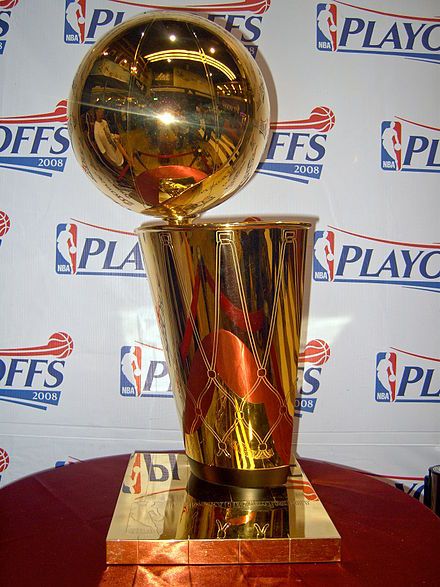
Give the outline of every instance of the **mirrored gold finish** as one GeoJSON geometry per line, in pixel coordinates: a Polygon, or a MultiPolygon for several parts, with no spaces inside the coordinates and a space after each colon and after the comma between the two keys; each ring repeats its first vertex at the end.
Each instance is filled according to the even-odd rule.
{"type": "Polygon", "coordinates": [[[208,20],[186,13],[155,11],[139,16],[120,25],[101,39],[85,57],[76,74],[69,99],[69,129],[75,153],[84,170],[105,194],[120,204],[137,212],[163,218],[172,223],[186,222],[227,199],[250,179],[262,155],[268,133],[269,107],[267,92],[263,79],[255,61],[241,43],[223,29],[208,20]]]}
{"type": "Polygon", "coordinates": [[[134,453],[130,459],[107,538],[107,564],[164,564],[168,565],[197,564],[213,565],[220,564],[327,562],[340,560],[341,538],[307,478],[296,461],[290,467],[286,483],[279,487],[245,490],[208,484],[200,481],[191,474],[185,455],[170,453],[134,453]]]}
{"type": "Polygon", "coordinates": [[[150,285],[184,434],[185,447],[193,473],[208,481],[248,487],[283,485],[287,477],[290,460],[297,375],[307,223],[283,223],[245,222],[233,224],[212,224],[184,226],[144,226],[137,230],[150,281],[150,285]]]}
{"type": "MultiPolygon", "coordinates": [[[[266,86],[254,59],[241,43],[223,29],[208,20],[186,13],[160,11],[143,14],[122,24],[103,37],[84,58],[75,77],[69,102],[69,128],[74,151],[84,170],[107,196],[131,210],[167,220],[168,226],[143,226],[138,231],[182,426],[188,462],[195,475],[209,482],[245,487],[282,486],[289,473],[298,359],[307,224],[256,222],[192,225],[193,218],[227,199],[250,179],[264,150],[269,126],[269,107],[266,86]]],[[[261,534],[265,525],[258,522],[261,534]]]]}

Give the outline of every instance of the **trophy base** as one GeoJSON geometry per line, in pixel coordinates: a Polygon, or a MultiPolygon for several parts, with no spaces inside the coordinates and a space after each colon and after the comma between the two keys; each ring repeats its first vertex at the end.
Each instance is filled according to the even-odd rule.
{"type": "Polygon", "coordinates": [[[200,565],[313,562],[335,562],[341,560],[341,538],[311,485],[296,461],[291,465],[287,482],[279,487],[249,488],[214,485],[192,475],[186,454],[136,452],[130,458],[107,537],[107,564],[178,565],[196,564],[200,565]]]}

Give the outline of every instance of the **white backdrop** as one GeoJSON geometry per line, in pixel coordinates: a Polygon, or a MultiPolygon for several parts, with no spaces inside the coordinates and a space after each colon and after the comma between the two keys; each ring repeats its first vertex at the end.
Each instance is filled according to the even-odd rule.
{"type": "Polygon", "coordinates": [[[439,95],[440,21],[437,1],[366,1],[356,6],[337,1],[327,4],[301,0],[193,0],[189,2],[104,0],[0,0],[0,268],[1,272],[0,373],[0,485],[56,464],[130,451],[182,448],[182,441],[158,333],[133,231],[144,219],[104,198],[83,173],[70,148],[66,126],[66,102],[77,66],[93,42],[118,22],[152,7],[181,6],[215,20],[247,44],[262,68],[271,96],[272,134],[258,173],[241,193],[204,217],[292,217],[311,220],[309,274],[305,310],[302,395],[297,399],[298,425],[297,451],[301,455],[345,464],[404,483],[415,494],[428,467],[440,461],[439,277],[440,273],[439,217],[440,125],[439,95]],[[136,390],[121,375],[121,359],[133,346],[143,366],[142,389],[136,390]],[[67,225],[77,245],[77,265],[74,269],[62,256],[59,242],[67,225]],[[69,5],[78,3],[86,22],[73,25],[69,5]],[[318,346],[318,360],[309,353],[318,346]]]}

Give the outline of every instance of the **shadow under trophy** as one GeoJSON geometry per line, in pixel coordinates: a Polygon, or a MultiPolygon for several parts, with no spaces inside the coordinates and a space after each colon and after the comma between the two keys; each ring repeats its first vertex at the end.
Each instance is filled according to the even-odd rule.
{"type": "Polygon", "coordinates": [[[243,45],[221,27],[192,14],[167,11],[145,13],[118,26],[100,40],[84,58],[75,77],[69,102],[69,128],[76,157],[84,170],[105,194],[128,209],[167,221],[158,225],[145,224],[137,229],[183,431],[186,454],[137,452],[131,456],[107,539],[107,563],[192,564],[325,561],[340,560],[340,538],[315,492],[291,453],[300,334],[307,224],[296,222],[270,222],[258,221],[202,223],[193,222],[201,213],[223,202],[250,180],[263,153],[269,129],[269,104],[265,83],[254,59],[243,45]]]}

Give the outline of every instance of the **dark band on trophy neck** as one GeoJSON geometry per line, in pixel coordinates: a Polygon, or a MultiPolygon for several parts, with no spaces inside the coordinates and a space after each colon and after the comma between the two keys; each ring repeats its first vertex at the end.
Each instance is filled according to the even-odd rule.
{"type": "Polygon", "coordinates": [[[198,462],[188,457],[191,471],[194,475],[203,480],[212,483],[222,485],[228,485],[248,488],[271,487],[280,486],[286,483],[290,470],[290,466],[281,466],[268,469],[254,469],[250,470],[236,469],[207,465],[198,462]]]}

